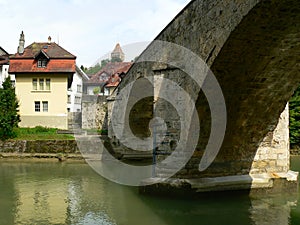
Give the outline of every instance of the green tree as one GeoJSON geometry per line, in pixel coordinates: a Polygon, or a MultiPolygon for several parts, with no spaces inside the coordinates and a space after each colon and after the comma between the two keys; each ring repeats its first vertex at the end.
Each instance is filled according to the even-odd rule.
{"type": "Polygon", "coordinates": [[[103,59],[105,60],[101,60],[101,69],[111,61],[108,59],[103,59]]]}
{"type": "Polygon", "coordinates": [[[18,109],[19,105],[16,96],[14,88],[11,82],[10,77],[7,77],[3,83],[1,88],[0,89],[0,139],[4,140],[7,139],[15,137],[16,135],[14,128],[18,127],[18,123],[20,122],[20,117],[18,113],[18,109]]]}
{"type": "Polygon", "coordinates": [[[96,95],[100,93],[100,88],[99,87],[95,87],[93,90],[94,95],[96,95]]]}
{"type": "Polygon", "coordinates": [[[80,69],[85,72],[88,70],[88,69],[82,65],[81,64],[80,69]]]}
{"type": "Polygon", "coordinates": [[[114,58],[113,59],[112,57],[111,62],[122,62],[122,60],[120,58],[116,57],[114,58]]]}
{"type": "Polygon", "coordinates": [[[294,93],[291,99],[289,104],[290,120],[290,143],[292,148],[299,147],[300,147],[300,86],[294,93]]]}
{"type": "Polygon", "coordinates": [[[96,66],[90,67],[85,71],[85,72],[90,75],[93,75],[99,71],[100,71],[101,67],[101,66],[99,63],[95,65],[96,66]]]}

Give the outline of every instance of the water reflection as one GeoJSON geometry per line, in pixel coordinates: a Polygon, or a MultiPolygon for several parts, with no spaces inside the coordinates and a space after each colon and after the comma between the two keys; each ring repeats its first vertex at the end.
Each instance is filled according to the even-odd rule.
{"type": "Polygon", "coordinates": [[[10,162],[0,161],[0,224],[77,224],[130,225],[150,225],[215,224],[253,224],[257,225],[272,224],[286,225],[291,224],[299,224],[300,210],[297,204],[297,196],[291,194],[270,197],[250,198],[246,195],[236,195],[230,196],[226,194],[213,196],[209,198],[195,199],[173,199],[143,196],[139,195],[137,189],[118,185],[110,182],[100,177],[84,163],[54,163],[10,162]]]}
{"type": "Polygon", "coordinates": [[[297,195],[287,195],[283,196],[264,197],[257,199],[252,199],[251,202],[252,206],[249,210],[250,212],[250,216],[252,220],[254,225],[267,225],[271,224],[278,225],[287,225],[291,224],[291,209],[297,206],[297,195]]]}

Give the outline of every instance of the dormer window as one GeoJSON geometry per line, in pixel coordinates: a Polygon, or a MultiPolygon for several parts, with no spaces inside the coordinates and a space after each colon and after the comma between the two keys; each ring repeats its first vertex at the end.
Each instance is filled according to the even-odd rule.
{"type": "Polygon", "coordinates": [[[37,54],[35,58],[36,58],[37,62],[37,67],[39,68],[43,68],[47,67],[47,65],[49,61],[49,57],[43,50],[41,51],[37,54]]]}
{"type": "Polygon", "coordinates": [[[43,58],[38,59],[37,66],[37,67],[41,68],[45,68],[47,66],[48,60],[49,59],[44,58],[42,59],[43,58]]]}

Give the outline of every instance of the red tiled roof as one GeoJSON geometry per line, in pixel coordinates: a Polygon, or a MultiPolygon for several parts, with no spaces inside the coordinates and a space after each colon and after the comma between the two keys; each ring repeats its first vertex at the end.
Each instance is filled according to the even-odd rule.
{"type": "Polygon", "coordinates": [[[121,80],[121,78],[120,78],[118,73],[117,73],[113,75],[112,75],[105,86],[106,87],[117,87],[119,84],[121,80]]]}
{"type": "Polygon", "coordinates": [[[56,72],[60,73],[63,72],[67,72],[74,73],[76,68],[76,61],[75,63],[76,56],[73,55],[54,42],[49,43],[34,43],[25,48],[23,54],[16,53],[10,57],[10,62],[9,73],[14,73],[45,72],[56,72]],[[46,67],[43,68],[37,67],[38,58],[41,54],[46,55],[49,60],[46,67]]]}
{"type": "Polygon", "coordinates": [[[7,53],[0,45],[0,65],[8,65],[9,63],[9,53],[7,53]]]}
{"type": "Polygon", "coordinates": [[[51,43],[46,42],[38,43],[35,42],[30,45],[26,47],[23,54],[19,54],[17,53],[11,56],[10,58],[34,58],[42,51],[51,58],[57,58],[62,59],[60,58],[67,59],[76,59],[76,56],[75,56],[54,42],[49,42],[51,43]]]}
{"type": "Polygon", "coordinates": [[[19,73],[40,72],[67,72],[74,73],[75,71],[75,60],[73,59],[50,59],[50,60],[45,68],[41,68],[37,67],[37,60],[31,59],[17,59],[11,58],[13,59],[10,59],[9,73],[19,73]]]}
{"type": "Polygon", "coordinates": [[[104,73],[109,74],[107,75],[111,76],[114,74],[128,73],[126,72],[129,70],[133,63],[131,62],[110,62],[104,66],[101,70],[91,77],[91,79],[87,82],[90,83],[103,83],[103,81],[100,81],[100,76],[104,73]]]}
{"type": "Polygon", "coordinates": [[[9,57],[7,56],[0,56],[0,65],[8,65],[9,63],[9,57]]]}

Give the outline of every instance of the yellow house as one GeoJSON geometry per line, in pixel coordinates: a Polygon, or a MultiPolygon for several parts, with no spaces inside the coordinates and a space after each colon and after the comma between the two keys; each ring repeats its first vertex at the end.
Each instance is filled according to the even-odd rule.
{"type": "Polygon", "coordinates": [[[19,106],[21,121],[19,125],[21,127],[34,127],[39,125],[42,126],[63,129],[68,129],[67,106],[67,90],[71,85],[73,74],[75,73],[76,63],[76,57],[54,42],[51,42],[51,38],[49,37],[47,42],[37,43],[35,42],[24,49],[24,35],[22,31],[20,38],[18,52],[10,57],[9,74],[15,74],[16,79],[15,88],[16,94],[19,101],[20,108],[19,106]]]}

